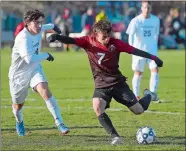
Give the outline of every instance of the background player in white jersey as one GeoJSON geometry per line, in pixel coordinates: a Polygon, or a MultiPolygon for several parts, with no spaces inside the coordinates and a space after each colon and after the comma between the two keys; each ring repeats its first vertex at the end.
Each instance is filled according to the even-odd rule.
{"type": "MultiPolygon", "coordinates": [[[[154,15],[151,14],[151,9],[152,7],[150,2],[148,1],[142,1],[141,12],[142,10],[141,14],[132,19],[130,23],[126,32],[129,36],[129,44],[137,48],[150,53],[156,56],[157,56],[158,47],[158,43],[159,29],[160,23],[159,18],[154,15]]],[[[158,72],[158,68],[155,62],[152,60],[137,56],[133,55],[132,58],[132,68],[134,72],[134,75],[132,81],[133,91],[139,101],[140,97],[140,82],[142,75],[144,71],[144,66],[147,62],[147,64],[151,72],[150,83],[150,91],[155,93],[157,89],[159,78],[158,72]]],[[[157,96],[155,100],[152,101],[156,102],[159,102],[157,96]]]]}
{"type": "Polygon", "coordinates": [[[9,79],[10,91],[13,103],[12,105],[13,113],[16,119],[16,130],[19,136],[24,136],[25,132],[22,113],[22,108],[28,92],[28,88],[30,87],[34,90],[41,95],[41,96],[45,101],[48,109],[51,113],[54,118],[56,125],[60,131],[63,135],[68,133],[69,129],[63,124],[63,120],[58,106],[56,100],[50,91],[48,87],[48,83],[43,72],[40,62],[45,60],[52,61],[54,60],[53,56],[48,53],[39,53],[40,47],[41,35],[43,31],[47,30],[52,29],[59,34],[62,34],[58,27],[53,24],[47,24],[43,25],[44,18],[44,14],[40,11],[36,9],[33,10],[29,10],[25,12],[24,16],[24,20],[25,28],[16,36],[13,48],[12,55],[11,65],[9,71],[9,79]]]}

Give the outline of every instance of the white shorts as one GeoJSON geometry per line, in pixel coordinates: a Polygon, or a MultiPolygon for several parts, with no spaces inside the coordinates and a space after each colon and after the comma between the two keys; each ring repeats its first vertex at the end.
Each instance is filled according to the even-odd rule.
{"type": "Polygon", "coordinates": [[[10,93],[12,98],[12,102],[15,104],[20,104],[24,103],[25,100],[27,96],[28,92],[29,84],[27,83],[23,85],[15,83],[14,81],[10,80],[9,81],[10,93]]]}
{"type": "Polygon", "coordinates": [[[10,89],[10,93],[12,98],[12,102],[16,104],[20,104],[24,103],[25,100],[28,94],[28,88],[31,87],[32,89],[40,83],[43,82],[47,82],[47,81],[43,72],[42,67],[40,70],[36,71],[32,78],[31,79],[31,80],[24,84],[18,84],[13,81],[10,80],[9,83],[10,89]]]}
{"type": "Polygon", "coordinates": [[[132,58],[132,70],[135,71],[143,72],[144,71],[144,67],[146,63],[147,64],[150,70],[156,68],[157,66],[157,65],[154,60],[149,59],[133,55],[132,58]]]}
{"type": "Polygon", "coordinates": [[[30,86],[33,90],[34,88],[34,87],[38,85],[40,83],[44,82],[48,82],[46,79],[46,78],[42,69],[42,68],[36,72],[35,73],[33,77],[31,78],[30,82],[30,86]]]}

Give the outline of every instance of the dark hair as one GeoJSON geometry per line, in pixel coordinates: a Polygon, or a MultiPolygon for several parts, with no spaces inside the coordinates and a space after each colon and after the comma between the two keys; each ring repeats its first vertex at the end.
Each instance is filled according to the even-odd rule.
{"type": "Polygon", "coordinates": [[[112,30],[112,26],[111,22],[110,22],[106,20],[100,20],[100,21],[94,24],[92,28],[92,32],[94,33],[99,32],[101,32],[105,34],[109,34],[112,30]]]}
{"type": "Polygon", "coordinates": [[[40,18],[40,17],[45,18],[45,16],[42,12],[37,9],[33,9],[31,10],[27,10],[24,14],[24,23],[26,27],[28,23],[32,21],[34,21],[40,18]]]}
{"type": "Polygon", "coordinates": [[[152,5],[152,3],[150,1],[144,0],[140,3],[142,4],[145,3],[149,3],[147,4],[152,5]]]}

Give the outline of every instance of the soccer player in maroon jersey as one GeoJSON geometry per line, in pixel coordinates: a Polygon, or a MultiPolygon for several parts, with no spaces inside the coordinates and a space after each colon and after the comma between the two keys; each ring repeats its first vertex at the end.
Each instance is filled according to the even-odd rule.
{"type": "Polygon", "coordinates": [[[138,101],[126,82],[126,77],[122,75],[119,69],[119,57],[121,52],[125,52],[131,54],[147,58],[154,60],[159,67],[163,67],[163,62],[159,58],[148,53],[135,48],[129,45],[118,39],[113,38],[111,35],[112,29],[110,21],[101,20],[92,26],[92,31],[90,35],[77,38],[73,38],[56,34],[51,35],[48,39],[49,42],[53,42],[56,40],[66,44],[75,44],[85,49],[85,50],[88,55],[89,60],[91,68],[95,83],[95,88],[93,96],[93,108],[97,116],[100,123],[104,128],[111,136],[112,140],[111,145],[122,144],[122,139],[117,132],[108,116],[105,112],[105,109],[108,108],[112,98],[113,98],[118,102],[126,106],[136,115],[141,114],[146,110],[147,110],[150,103],[153,97],[155,97],[149,90],[145,93],[144,97],[138,101]]]}

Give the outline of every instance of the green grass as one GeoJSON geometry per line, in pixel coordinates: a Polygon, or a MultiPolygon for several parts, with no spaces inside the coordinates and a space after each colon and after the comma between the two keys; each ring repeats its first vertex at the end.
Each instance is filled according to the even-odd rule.
{"type": "MultiPolygon", "coordinates": [[[[119,134],[124,137],[124,145],[116,146],[109,145],[110,141],[110,137],[109,136],[100,125],[92,109],[92,105],[91,98],[93,94],[94,86],[93,80],[87,56],[84,52],[69,52],[71,53],[51,51],[55,58],[53,63],[45,61],[42,63],[46,77],[49,82],[49,86],[53,94],[57,99],[61,109],[65,123],[71,128],[71,132],[66,136],[60,136],[58,130],[55,128],[53,119],[46,107],[44,102],[36,93],[30,92],[23,111],[25,125],[27,133],[25,137],[18,137],[15,131],[15,120],[11,108],[11,98],[9,93],[8,76],[8,71],[10,64],[11,51],[7,49],[2,49],[1,54],[1,118],[2,150],[185,150],[185,51],[159,51],[160,57],[164,62],[164,67],[160,69],[160,83],[158,89],[158,94],[164,102],[159,104],[151,104],[149,110],[154,112],[147,112],[141,115],[137,116],[130,112],[126,107],[119,104],[113,100],[111,104],[111,109],[106,111],[111,118],[119,134]],[[138,145],[135,137],[138,127],[149,125],[155,129],[158,139],[156,143],[152,145],[138,145]],[[113,109],[121,109],[119,110],[111,110],[113,109]]],[[[131,56],[127,54],[122,54],[120,60],[120,69],[124,75],[128,77],[128,83],[131,87],[131,82],[133,73],[131,69],[131,56]]],[[[149,73],[147,67],[146,69],[141,84],[141,90],[148,87],[149,83],[149,73]]]]}

